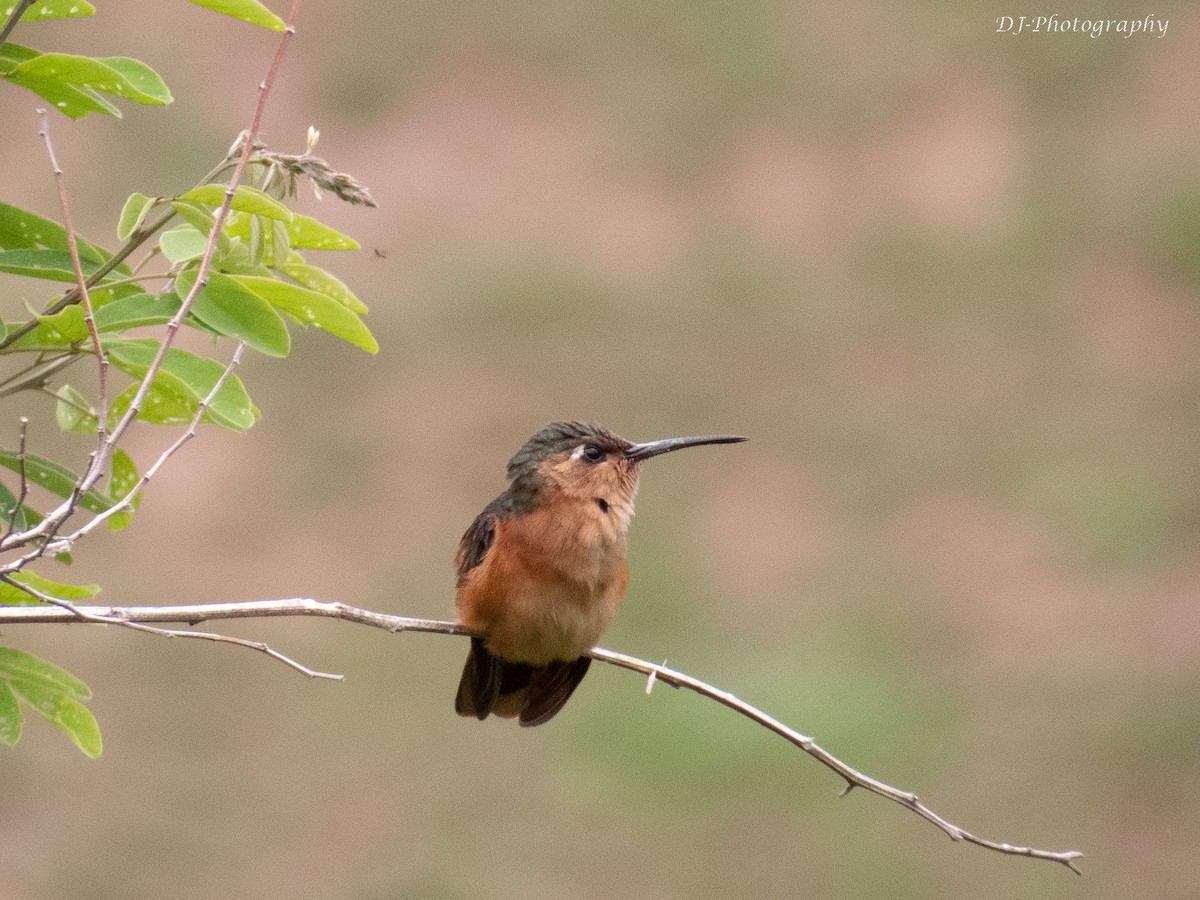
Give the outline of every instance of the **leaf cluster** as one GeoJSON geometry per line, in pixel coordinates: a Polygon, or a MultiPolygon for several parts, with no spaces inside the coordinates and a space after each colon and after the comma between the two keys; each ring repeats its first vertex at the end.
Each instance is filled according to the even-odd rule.
{"type": "MultiPolygon", "coordinates": [[[[94,436],[97,445],[78,470],[26,450],[23,425],[18,448],[0,451],[0,604],[56,604],[67,608],[94,595],[100,587],[65,584],[26,569],[45,555],[70,564],[72,544],[98,524],[118,531],[130,525],[151,474],[204,423],[241,433],[254,425],[260,413],[234,368],[244,348],[276,359],[288,356],[296,329],[316,328],[374,355],[379,345],[363,320],[368,308],[343,281],[309,257],[318,251],[353,251],[360,245],[350,237],[289,206],[301,180],[352,204],[375,206],[366,187],[313,154],[319,133],[310,129],[306,150],[296,155],[273,151],[244,133],[219,163],[186,192],[168,196],[134,192],[115,217],[116,246],[111,250],[27,209],[0,202],[0,274],[24,276],[58,287],[39,302],[24,301],[26,314],[0,321],[0,398],[24,391],[43,393],[61,431],[94,436]],[[118,441],[131,421],[187,429],[144,473],[118,441]],[[224,337],[238,344],[231,362],[171,346],[180,328],[203,334],[215,351],[224,337]],[[99,366],[98,387],[85,389],[63,377],[71,366],[88,359],[99,366]],[[65,527],[73,516],[91,515],[84,525],[65,527]],[[53,508],[39,507],[39,498],[52,498],[53,508]]],[[[34,92],[72,120],[91,113],[121,116],[115,100],[164,105],[173,99],[163,79],[143,62],[124,57],[90,57],[36,50],[6,41],[17,24],[92,15],[95,9],[83,0],[18,0],[0,29],[0,78],[34,92]]],[[[81,681],[23,651],[0,647],[0,740],[14,744],[21,734],[21,704],[31,707],[67,734],[88,755],[100,753],[99,730],[83,703],[90,695],[81,681]]],[[[197,5],[275,31],[285,31],[284,23],[256,0],[189,0],[197,5]]]]}

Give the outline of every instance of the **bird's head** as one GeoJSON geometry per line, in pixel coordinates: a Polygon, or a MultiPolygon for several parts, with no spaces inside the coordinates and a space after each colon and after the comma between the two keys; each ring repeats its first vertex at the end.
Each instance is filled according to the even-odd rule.
{"type": "Polygon", "coordinates": [[[724,435],[672,438],[641,443],[630,442],[598,424],[573,421],[551,423],[532,436],[508,462],[507,475],[512,483],[508,493],[510,508],[519,513],[528,511],[555,494],[595,504],[605,514],[612,508],[632,513],[632,503],[637,490],[640,464],[649,458],[686,447],[744,441],[740,436],[724,435]]]}

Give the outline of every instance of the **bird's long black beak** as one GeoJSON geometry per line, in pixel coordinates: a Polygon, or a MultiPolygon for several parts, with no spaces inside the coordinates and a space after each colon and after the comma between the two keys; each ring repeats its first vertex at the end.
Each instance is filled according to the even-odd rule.
{"type": "Polygon", "coordinates": [[[726,444],[746,441],[745,437],[733,435],[708,435],[710,436],[678,437],[633,444],[624,451],[625,459],[632,461],[640,461],[669,452],[690,447],[714,444],[726,444]]]}

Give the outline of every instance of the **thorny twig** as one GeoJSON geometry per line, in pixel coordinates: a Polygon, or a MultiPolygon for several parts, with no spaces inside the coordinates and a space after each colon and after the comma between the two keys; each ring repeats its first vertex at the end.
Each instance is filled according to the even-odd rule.
{"type": "MultiPolygon", "coordinates": [[[[166,326],[166,332],[128,408],[101,443],[71,494],[36,526],[0,540],[0,551],[37,542],[35,549],[1,568],[0,572],[11,573],[44,554],[53,543],[58,531],[75,510],[82,496],[95,485],[105,470],[118,443],[139,412],[152,383],[159,372],[174,339],[200,290],[204,288],[223,225],[228,216],[235,190],[242,179],[261,125],[265,105],[291,37],[295,32],[295,20],[299,12],[300,0],[294,0],[286,26],[267,74],[259,86],[259,95],[250,126],[246,133],[240,157],[227,185],[223,201],[216,213],[205,251],[200,261],[195,282],[182,301],[179,309],[166,326]]],[[[66,226],[70,237],[69,221],[66,226]]]]}
{"type": "Polygon", "coordinates": [[[76,287],[79,292],[84,311],[85,321],[98,363],[98,412],[97,427],[98,453],[104,448],[107,417],[107,381],[108,359],[102,348],[93,309],[80,259],[76,237],[70,214],[64,174],[58,163],[50,137],[47,113],[44,108],[37,111],[41,122],[39,135],[43,138],[57,187],[69,252],[76,277],[76,287]]]}
{"type": "MultiPolygon", "coordinates": [[[[42,607],[0,607],[0,624],[67,622],[89,621],[78,613],[144,623],[183,622],[192,624],[217,619],[299,616],[329,617],[396,632],[411,631],[458,635],[469,634],[460,626],[452,622],[389,615],[334,602],[299,597],[295,599],[152,607],[76,607],[76,612],[42,607]]],[[[859,787],[897,803],[937,826],[954,840],[967,842],[999,853],[1056,862],[1081,875],[1076,862],[1083,854],[1077,851],[1052,851],[983,839],[946,820],[921,803],[915,794],[903,791],[856,770],[818,745],[813,739],[794,730],[732,694],[686,674],[644,660],[595,647],[590,655],[599,661],[654,677],[656,681],[695,692],[723,705],[778,734],[838,774],[850,788],[859,787]]]]}

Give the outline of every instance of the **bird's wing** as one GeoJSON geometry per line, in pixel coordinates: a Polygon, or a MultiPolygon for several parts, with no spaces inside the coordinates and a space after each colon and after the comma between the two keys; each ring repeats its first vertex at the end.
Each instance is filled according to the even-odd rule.
{"type": "Polygon", "coordinates": [[[482,563],[494,541],[497,519],[503,511],[498,497],[474,520],[461,539],[456,556],[457,582],[461,586],[468,572],[482,563]]]}

